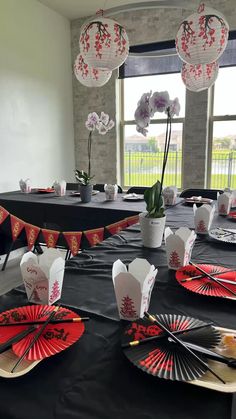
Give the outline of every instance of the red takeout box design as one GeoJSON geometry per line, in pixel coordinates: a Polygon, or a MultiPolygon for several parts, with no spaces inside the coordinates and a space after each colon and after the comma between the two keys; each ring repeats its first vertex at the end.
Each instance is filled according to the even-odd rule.
{"type": "Polygon", "coordinates": [[[29,301],[38,304],[46,304],[50,305],[56,302],[61,296],[64,273],[65,260],[61,257],[60,250],[49,248],[43,254],[38,256],[31,252],[28,252],[23,255],[20,266],[23,279],[27,295],[29,301]]]}

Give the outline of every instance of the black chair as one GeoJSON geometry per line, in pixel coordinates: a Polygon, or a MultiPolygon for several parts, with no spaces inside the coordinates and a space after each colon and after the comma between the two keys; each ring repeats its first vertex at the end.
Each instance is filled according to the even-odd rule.
{"type": "Polygon", "coordinates": [[[136,186],[132,186],[134,187],[130,187],[127,192],[127,194],[134,193],[138,194],[142,194],[143,195],[146,189],[149,189],[149,187],[144,187],[136,186]]]}
{"type": "Polygon", "coordinates": [[[217,189],[200,189],[202,188],[197,189],[193,189],[189,188],[191,189],[186,189],[181,192],[179,196],[181,198],[188,198],[194,196],[202,196],[203,198],[207,198],[215,200],[217,199],[217,195],[218,191],[221,195],[223,192],[223,190],[217,189]]]}
{"type": "Polygon", "coordinates": [[[66,189],[69,190],[78,190],[78,186],[79,186],[78,182],[74,182],[74,183],[67,182],[66,185],[66,189]]]}
{"type": "MultiPolygon", "coordinates": [[[[95,184],[93,187],[94,190],[97,190],[101,192],[104,192],[104,184],[95,184]]],[[[118,187],[118,193],[123,193],[123,191],[121,187],[122,186],[117,185],[118,187]]]]}

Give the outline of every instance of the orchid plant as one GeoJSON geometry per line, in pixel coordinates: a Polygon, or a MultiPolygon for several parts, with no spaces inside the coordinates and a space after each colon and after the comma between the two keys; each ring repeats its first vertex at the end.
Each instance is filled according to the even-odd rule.
{"type": "Polygon", "coordinates": [[[80,171],[75,169],[75,176],[79,183],[86,184],[90,184],[90,180],[95,176],[91,176],[91,162],[92,140],[92,133],[96,131],[101,135],[104,135],[113,128],[115,124],[113,120],[109,116],[107,113],[101,112],[100,116],[95,112],[93,112],[88,114],[87,120],[85,124],[86,128],[89,130],[88,145],[88,172],[80,171]]]}
{"type": "Polygon", "coordinates": [[[167,115],[165,140],[162,166],[161,181],[158,180],[153,186],[145,191],[144,196],[147,208],[147,217],[156,218],[160,218],[164,216],[163,199],[162,197],[163,183],[168,156],[171,137],[171,127],[172,117],[175,115],[179,116],[180,106],[178,98],[170,100],[168,92],[164,91],[165,92],[151,92],[143,94],[137,105],[137,108],[134,115],[137,126],[136,125],[136,130],[140,133],[146,136],[148,132],[147,127],[149,126],[151,118],[157,112],[163,112],[167,115]]]}

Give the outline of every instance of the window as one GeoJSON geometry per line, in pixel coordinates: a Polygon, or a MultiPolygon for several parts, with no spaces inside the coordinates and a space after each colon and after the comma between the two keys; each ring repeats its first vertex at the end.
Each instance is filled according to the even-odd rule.
{"type": "Polygon", "coordinates": [[[122,81],[123,85],[122,105],[123,119],[121,123],[122,137],[123,143],[121,159],[123,163],[122,180],[122,184],[126,187],[135,185],[142,186],[151,186],[155,181],[161,177],[162,161],[166,127],[164,114],[156,114],[157,119],[152,119],[148,129],[147,138],[136,131],[136,125],[134,119],[134,113],[139,99],[144,92],[168,90],[171,99],[178,97],[181,105],[181,109],[179,117],[174,117],[172,121],[172,131],[170,148],[164,183],[165,186],[176,185],[181,188],[182,144],[183,123],[185,112],[185,87],[181,79],[180,73],[173,73],[171,74],[162,74],[147,76],[126,78],[122,81]]]}
{"type": "Polygon", "coordinates": [[[236,77],[236,66],[232,67],[220,68],[218,77],[215,84],[214,89],[212,107],[212,114],[210,120],[210,132],[212,139],[212,145],[210,166],[209,183],[211,188],[223,188],[227,187],[236,189],[236,110],[234,88],[236,77]]]}

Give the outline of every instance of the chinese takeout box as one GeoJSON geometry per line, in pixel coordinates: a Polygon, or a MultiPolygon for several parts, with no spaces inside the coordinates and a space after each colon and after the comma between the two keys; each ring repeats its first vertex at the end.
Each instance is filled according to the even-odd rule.
{"type": "Polygon", "coordinates": [[[190,260],[193,247],[196,237],[195,231],[189,229],[186,227],[181,227],[174,233],[168,226],[165,230],[165,238],[167,258],[168,268],[176,270],[184,266],[188,265],[190,260]]]}
{"type": "Polygon", "coordinates": [[[147,311],[149,307],[152,290],[155,282],[155,278],[158,270],[145,259],[135,258],[128,266],[128,270],[126,267],[119,259],[113,264],[112,275],[116,298],[119,314],[121,319],[129,320],[133,320],[143,317],[145,311],[147,311]]]}
{"type": "Polygon", "coordinates": [[[167,205],[174,205],[176,203],[177,193],[177,187],[175,186],[171,186],[164,188],[163,191],[164,204],[167,205]]]}
{"type": "Polygon", "coordinates": [[[218,207],[218,211],[219,215],[228,215],[230,211],[232,200],[232,196],[230,192],[225,192],[221,194],[218,194],[217,201],[218,207]]]}
{"type": "Polygon", "coordinates": [[[198,207],[194,204],[193,206],[194,218],[195,231],[199,234],[208,234],[208,232],[211,226],[213,219],[215,211],[215,207],[207,204],[201,205],[203,206],[198,207]]]}
{"type": "Polygon", "coordinates": [[[23,255],[20,265],[22,275],[27,295],[28,301],[38,304],[45,304],[50,305],[56,302],[61,296],[64,273],[65,261],[61,256],[59,250],[51,248],[45,250],[43,254],[38,256],[31,252],[28,252],[23,255]]]}
{"type": "Polygon", "coordinates": [[[29,178],[25,180],[21,179],[19,182],[19,184],[21,192],[26,193],[30,193],[31,191],[31,182],[29,178]]]}
{"type": "Polygon", "coordinates": [[[60,180],[62,181],[55,181],[53,185],[56,195],[60,196],[64,196],[66,193],[66,181],[64,180],[60,180]]]}

